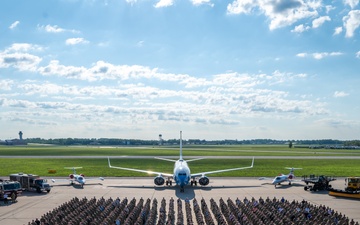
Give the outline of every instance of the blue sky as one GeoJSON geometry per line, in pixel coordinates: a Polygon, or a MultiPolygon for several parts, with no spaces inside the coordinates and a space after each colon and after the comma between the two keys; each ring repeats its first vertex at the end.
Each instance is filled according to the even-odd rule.
{"type": "Polygon", "coordinates": [[[116,138],[157,139],[161,133],[164,139],[178,138],[181,129],[185,139],[197,138],[210,140],[271,138],[280,140],[295,139],[337,139],[346,140],[359,139],[360,129],[360,42],[360,0],[331,1],[307,0],[56,0],[13,0],[0,2],[0,139],[16,138],[19,131],[23,131],[24,137],[59,138],[98,138],[103,137],[116,138]]]}

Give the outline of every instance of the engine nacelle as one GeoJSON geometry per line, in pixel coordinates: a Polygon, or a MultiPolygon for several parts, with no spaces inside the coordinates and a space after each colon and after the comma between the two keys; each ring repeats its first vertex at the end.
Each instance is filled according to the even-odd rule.
{"type": "Polygon", "coordinates": [[[165,183],[165,179],[161,176],[158,176],[154,178],[154,184],[158,186],[160,186],[164,184],[165,183]]]}
{"type": "Polygon", "coordinates": [[[199,180],[199,184],[203,186],[205,186],[209,184],[209,177],[208,179],[205,175],[203,178],[202,176],[199,180]]]}
{"type": "Polygon", "coordinates": [[[80,174],[80,176],[85,177],[85,175],[84,174],[80,174]]]}
{"type": "Polygon", "coordinates": [[[74,177],[73,173],[72,175],[71,173],[69,176],[70,179],[73,179],[74,177]]]}

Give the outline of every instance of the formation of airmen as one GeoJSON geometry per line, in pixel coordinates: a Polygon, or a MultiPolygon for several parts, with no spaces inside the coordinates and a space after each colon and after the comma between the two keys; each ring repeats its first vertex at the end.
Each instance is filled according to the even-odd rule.
{"type": "Polygon", "coordinates": [[[261,198],[257,200],[244,198],[243,200],[237,199],[233,200],[229,198],[226,200],[220,198],[218,202],[210,198],[210,204],[203,198],[198,202],[196,198],[191,200],[187,199],[183,200],[177,199],[176,204],[177,206],[175,211],[175,200],[171,197],[168,203],[164,197],[160,203],[160,207],[158,210],[158,202],[156,198],[152,200],[148,199],[146,201],[142,198],[137,201],[135,198],[129,200],[126,198],[107,199],[101,198],[97,200],[95,197],[90,199],[85,198],[81,199],[75,197],[69,201],[50,211],[42,216],[28,223],[28,225],[139,225],[191,225],[195,224],[204,225],[227,225],[287,225],[292,224],[297,225],[308,224],[331,225],[335,224],[340,225],[360,225],[358,223],[324,205],[316,206],[304,200],[300,202],[293,200],[291,202],[283,198],[279,199],[261,198]],[[183,203],[185,203],[185,217],[183,211],[183,203]]]}

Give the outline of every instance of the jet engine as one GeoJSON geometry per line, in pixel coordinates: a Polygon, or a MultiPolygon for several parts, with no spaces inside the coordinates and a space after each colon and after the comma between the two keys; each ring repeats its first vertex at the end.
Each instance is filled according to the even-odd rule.
{"type": "Polygon", "coordinates": [[[294,177],[291,173],[288,177],[288,179],[293,179],[294,177]]]}
{"type": "Polygon", "coordinates": [[[158,176],[154,178],[154,184],[160,186],[164,184],[165,183],[165,179],[161,176],[158,176]]]}
{"type": "Polygon", "coordinates": [[[85,175],[84,174],[80,174],[80,176],[85,177],[85,175]]]}
{"type": "Polygon", "coordinates": [[[209,178],[208,178],[205,176],[201,177],[199,180],[199,184],[203,186],[205,186],[209,184],[209,178]]]}
{"type": "Polygon", "coordinates": [[[73,173],[72,175],[71,173],[69,176],[70,179],[73,179],[74,177],[73,173]]]}

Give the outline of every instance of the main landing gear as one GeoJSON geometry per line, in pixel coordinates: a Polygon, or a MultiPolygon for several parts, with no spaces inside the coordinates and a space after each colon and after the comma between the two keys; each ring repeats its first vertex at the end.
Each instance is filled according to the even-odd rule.
{"type": "Polygon", "coordinates": [[[194,178],[193,181],[192,179],[190,183],[191,185],[192,186],[197,186],[197,182],[194,178]]]}
{"type": "Polygon", "coordinates": [[[166,185],[167,186],[172,186],[172,180],[168,179],[168,181],[167,179],[165,183],[166,185]]]}

